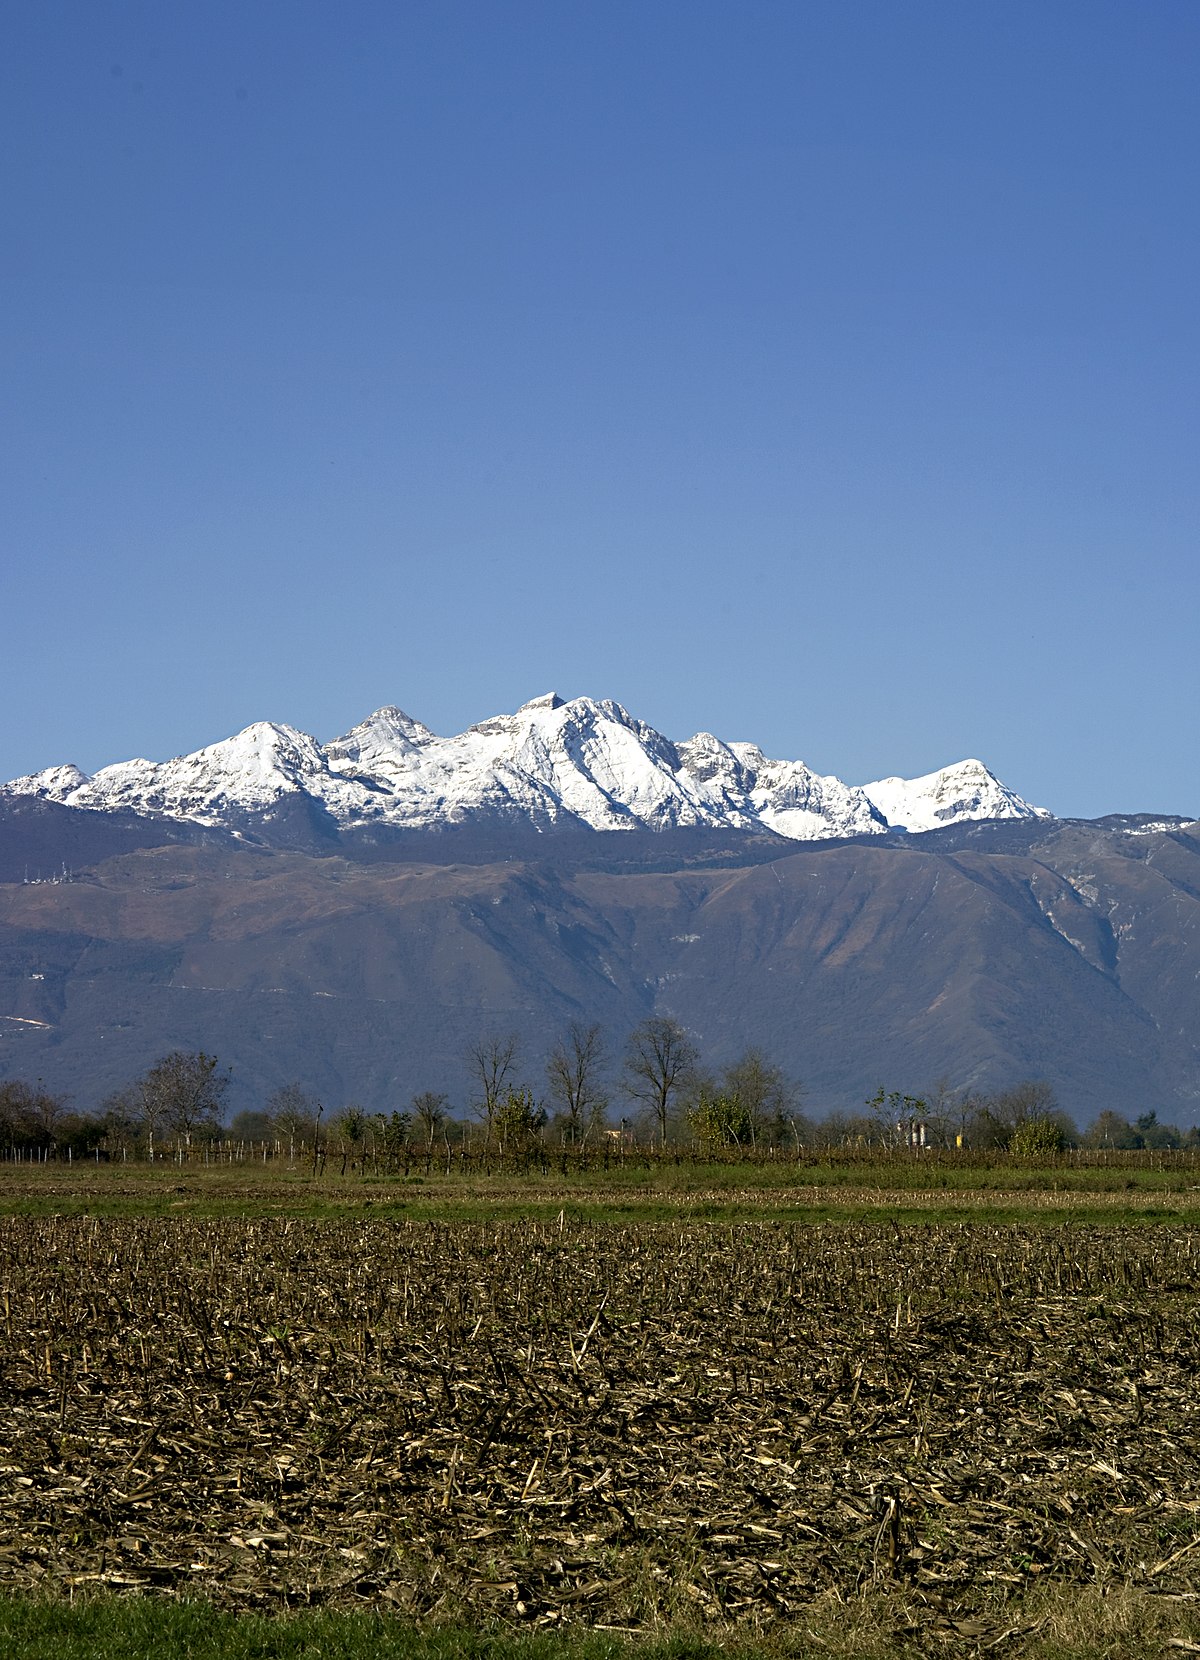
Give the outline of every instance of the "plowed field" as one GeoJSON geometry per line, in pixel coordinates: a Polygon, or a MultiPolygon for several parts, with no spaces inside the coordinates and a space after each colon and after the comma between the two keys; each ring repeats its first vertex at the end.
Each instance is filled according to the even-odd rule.
{"type": "Polygon", "coordinates": [[[977,1635],[1033,1582],[1132,1583],[1174,1594],[1192,1591],[1200,1554],[1200,1235],[1188,1229],[913,1227],[498,1225],[13,1217],[0,1222],[0,1580],[10,1588],[155,1590],[247,1609],[372,1602],[422,1617],[591,1622],[626,1629],[681,1615],[762,1625],[799,1617],[813,1600],[877,1584],[902,1586],[925,1608],[931,1633],[977,1635]]]}

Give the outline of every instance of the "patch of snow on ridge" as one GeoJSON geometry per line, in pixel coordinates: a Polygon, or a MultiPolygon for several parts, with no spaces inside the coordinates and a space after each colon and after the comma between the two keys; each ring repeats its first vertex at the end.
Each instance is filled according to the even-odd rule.
{"type": "Polygon", "coordinates": [[[999,781],[980,760],[968,759],[924,776],[910,779],[891,777],[863,785],[862,790],[892,827],[918,833],[964,821],[1051,817],[1047,810],[1030,805],[999,781]]]}
{"type": "Polygon", "coordinates": [[[1123,828],[1122,833],[1131,836],[1170,833],[1176,832],[1185,826],[1195,822],[1177,817],[1162,819],[1151,819],[1123,828]]]}

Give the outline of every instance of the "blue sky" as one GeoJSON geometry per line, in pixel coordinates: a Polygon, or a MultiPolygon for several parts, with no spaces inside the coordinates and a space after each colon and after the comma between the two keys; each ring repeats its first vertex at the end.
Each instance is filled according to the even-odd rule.
{"type": "Polygon", "coordinates": [[[1141,810],[1198,812],[1198,232],[1200,7],[1187,2],[660,0],[151,4],[15,0],[0,65],[3,393],[0,405],[4,578],[0,778],[72,759],[87,770],[138,754],[162,760],[265,717],[331,737],[388,701],[447,733],[548,690],[615,697],[673,737],[705,728],[859,782],[978,755],[1023,795],[1066,815],[1141,810]]]}

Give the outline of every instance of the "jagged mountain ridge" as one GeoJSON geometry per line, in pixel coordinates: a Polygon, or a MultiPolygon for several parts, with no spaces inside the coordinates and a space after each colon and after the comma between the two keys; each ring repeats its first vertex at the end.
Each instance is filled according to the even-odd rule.
{"type": "Polygon", "coordinates": [[[0,795],[26,796],[92,811],[162,817],[212,827],[233,828],[248,815],[265,821],[300,802],[313,805],[341,829],[377,826],[419,830],[491,823],[613,831],[702,829],[741,830],[802,842],[925,830],[967,821],[1047,817],[1003,784],[979,761],[967,760],[916,780],[891,778],[859,787],[814,772],[801,761],[771,760],[753,743],[724,741],[706,732],[676,744],[611,700],[563,699],[552,693],[444,739],[394,706],[385,707],[328,745],[290,726],[262,721],[217,744],[161,764],[140,758],[106,767],[89,777],[72,765],[58,765],[0,786],[0,795]]]}

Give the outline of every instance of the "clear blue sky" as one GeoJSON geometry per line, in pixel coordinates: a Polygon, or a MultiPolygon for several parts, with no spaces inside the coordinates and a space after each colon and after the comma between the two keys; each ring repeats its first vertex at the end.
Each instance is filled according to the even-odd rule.
{"type": "Polygon", "coordinates": [[[979,755],[1019,792],[1064,814],[1200,810],[1197,745],[1200,8],[1193,0],[786,0],[203,1],[11,0],[0,59],[3,166],[1,779],[53,763],[170,757],[267,717],[331,737],[388,701],[447,733],[547,690],[614,697],[674,738],[706,728],[857,781],[979,755]]]}

